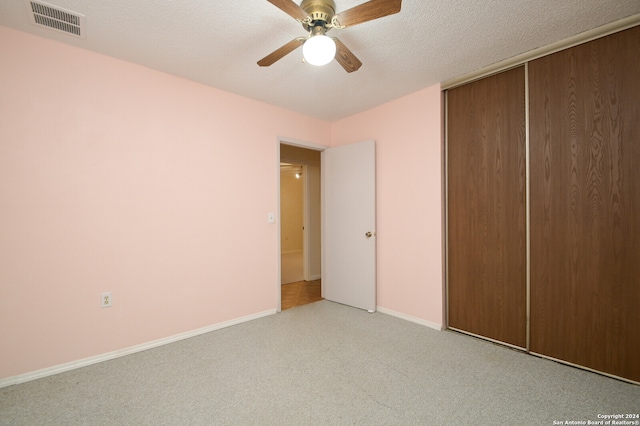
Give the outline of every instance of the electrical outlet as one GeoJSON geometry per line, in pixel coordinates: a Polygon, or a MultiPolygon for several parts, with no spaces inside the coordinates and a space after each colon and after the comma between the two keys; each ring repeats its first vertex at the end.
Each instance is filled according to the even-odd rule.
{"type": "Polygon", "coordinates": [[[112,305],[112,296],[111,292],[106,292],[101,294],[101,307],[104,308],[111,307],[112,305]]]}

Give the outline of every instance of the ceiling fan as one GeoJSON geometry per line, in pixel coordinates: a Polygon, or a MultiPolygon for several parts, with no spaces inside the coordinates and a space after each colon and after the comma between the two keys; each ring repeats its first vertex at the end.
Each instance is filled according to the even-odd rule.
{"type": "Polygon", "coordinates": [[[401,10],[401,0],[371,0],[340,13],[335,13],[336,8],[334,0],[303,0],[299,6],[292,0],[266,0],[274,5],[301,23],[309,33],[307,37],[299,37],[289,42],[257,62],[259,66],[268,67],[302,45],[305,61],[317,65],[323,65],[335,58],[340,65],[349,73],[358,70],[363,63],[337,38],[325,36],[325,33],[334,28],[339,29],[345,28],[397,13],[401,10]],[[317,58],[313,57],[313,53],[323,53],[324,57],[317,58]]]}

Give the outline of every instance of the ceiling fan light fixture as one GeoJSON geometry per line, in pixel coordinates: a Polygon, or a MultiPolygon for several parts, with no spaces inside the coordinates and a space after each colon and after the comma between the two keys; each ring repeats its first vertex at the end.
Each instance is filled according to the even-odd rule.
{"type": "Polygon", "coordinates": [[[336,45],[333,39],[323,34],[319,34],[313,36],[306,40],[302,47],[303,47],[303,55],[305,62],[317,66],[322,66],[327,64],[334,59],[336,52],[336,45]]]}

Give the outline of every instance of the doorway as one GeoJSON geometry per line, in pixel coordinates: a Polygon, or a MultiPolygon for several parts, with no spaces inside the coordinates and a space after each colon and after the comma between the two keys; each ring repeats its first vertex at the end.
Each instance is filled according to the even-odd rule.
{"type": "Polygon", "coordinates": [[[280,210],[280,311],[321,300],[321,219],[320,178],[321,158],[319,150],[287,144],[280,141],[280,194],[279,198],[280,210]]]}

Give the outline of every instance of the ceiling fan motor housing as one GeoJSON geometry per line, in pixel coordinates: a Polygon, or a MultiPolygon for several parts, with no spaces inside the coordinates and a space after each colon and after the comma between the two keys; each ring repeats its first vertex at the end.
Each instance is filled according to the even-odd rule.
{"type": "Polygon", "coordinates": [[[335,14],[335,2],[332,0],[303,0],[300,6],[307,13],[311,19],[311,25],[303,22],[303,27],[308,31],[312,30],[312,27],[321,26],[326,28],[326,24],[329,23],[335,14]]]}
{"type": "Polygon", "coordinates": [[[300,23],[310,34],[306,37],[297,37],[279,48],[259,61],[258,65],[264,67],[271,65],[299,47],[303,47],[303,55],[307,58],[304,49],[313,51],[314,44],[325,43],[329,53],[321,60],[308,61],[315,65],[323,65],[334,59],[349,73],[356,71],[361,67],[362,63],[339,39],[325,36],[326,32],[333,28],[338,29],[350,27],[400,12],[402,0],[369,0],[359,5],[343,11],[337,16],[335,12],[336,8],[334,0],[301,0],[299,7],[296,0],[267,0],[300,23]]]}

